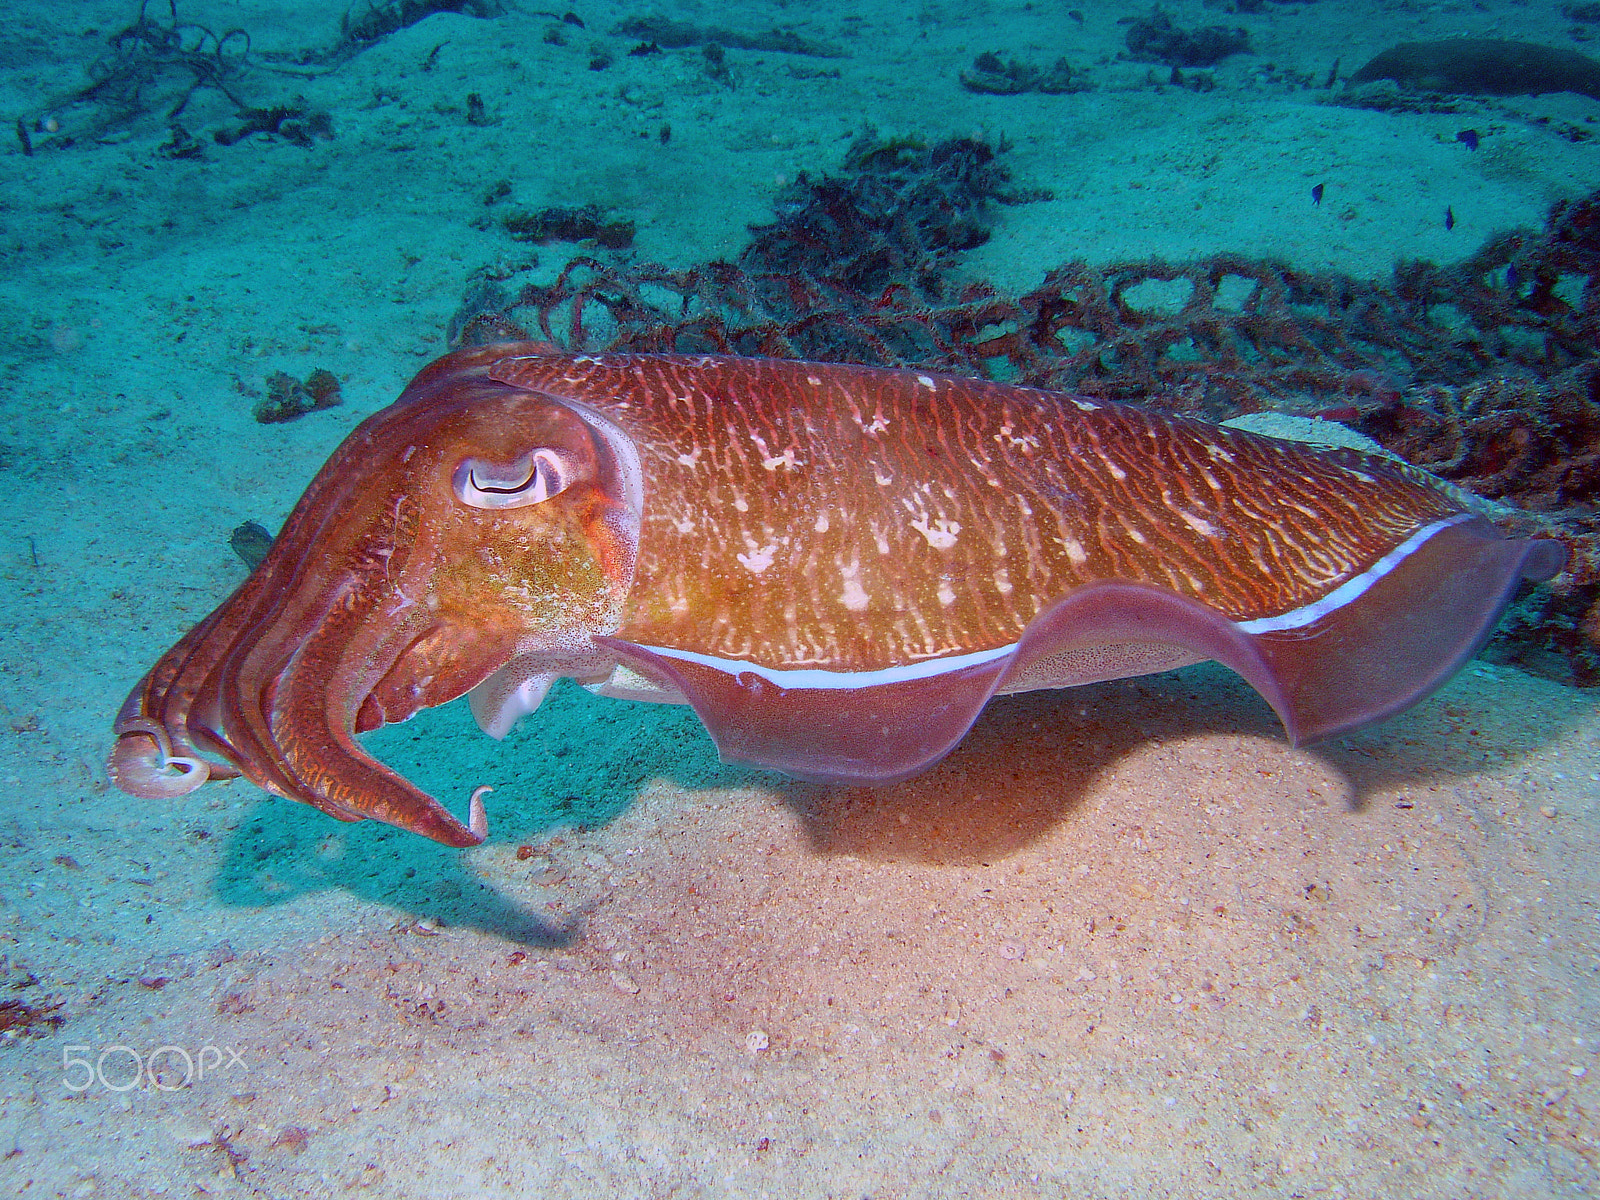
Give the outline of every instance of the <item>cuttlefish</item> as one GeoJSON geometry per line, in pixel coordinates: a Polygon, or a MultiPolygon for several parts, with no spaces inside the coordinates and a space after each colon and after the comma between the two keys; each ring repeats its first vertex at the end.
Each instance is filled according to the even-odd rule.
{"type": "Polygon", "coordinates": [[[1378,455],[1314,447],[1090,399],[925,372],[738,357],[562,353],[540,343],[463,349],[426,367],[394,404],[363,421],[316,476],[264,559],[239,589],[165,654],[128,698],[116,721],[110,778],[136,797],[165,798],[235,775],[345,821],[376,818],[457,847],[482,842],[487,826],[478,788],[465,823],[363,750],[356,735],[466,694],[480,727],[500,738],[563,677],[606,697],[692,705],[725,760],[835,784],[886,785],[930,768],[961,740],[992,696],[1140,675],[1216,659],[1259,691],[1296,745],[1339,736],[1398,713],[1440,687],[1480,648],[1522,579],[1554,575],[1565,555],[1554,541],[1505,538],[1457,492],[1415,468],[1378,455]]]}

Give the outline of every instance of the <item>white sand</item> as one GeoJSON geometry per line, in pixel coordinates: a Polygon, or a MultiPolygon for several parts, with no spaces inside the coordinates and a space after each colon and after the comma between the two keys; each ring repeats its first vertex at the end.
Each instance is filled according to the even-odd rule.
{"type": "MultiPolygon", "coordinates": [[[[1394,41],[1461,33],[1565,42],[1556,5],[1367,13],[1367,5],[1327,0],[1251,18],[1175,3],[1179,24],[1247,24],[1260,52],[1224,63],[1210,94],[1144,88],[1147,67],[1112,61],[1133,3],[1088,11],[1083,28],[1046,3],[807,8],[683,6],[677,15],[756,28],[787,21],[851,51],[835,62],[731,50],[737,90],[705,81],[696,50],[637,60],[604,31],[628,8],[594,4],[566,48],[542,43],[546,18],[430,18],[317,81],[256,79],[332,110],[337,137],[308,149],[256,139],[178,163],[155,158],[159,124],[98,144],[0,155],[3,555],[0,957],[7,1000],[62,1003],[60,1030],[0,1043],[0,1191],[30,1196],[1258,1196],[1579,1197],[1600,1192],[1595,861],[1600,844],[1600,728],[1594,695],[1483,665],[1384,727],[1315,751],[1289,751],[1264,705],[1220,669],[1001,701],[944,766],[880,793],[812,787],[721,767],[691,715],[561,693],[503,745],[481,739],[458,704],[371,739],[386,759],[458,808],[473,784],[492,782],[490,843],[464,855],[374,825],[346,826],[238,783],[157,805],[108,790],[102,763],[116,706],[146,667],[244,577],[226,538],[247,517],[275,528],[328,452],[433,356],[473,269],[532,255],[482,218],[489,185],[505,178],[521,205],[601,203],[639,220],[638,253],[676,266],[737,252],[783,178],[834,169],[855,132],[1008,135],[1018,182],[1055,189],[1055,201],[1012,209],[965,269],[1009,289],[1031,287],[1058,261],[1242,251],[1380,276],[1400,257],[1453,258],[1600,181],[1600,144],[1564,141],[1562,125],[1599,132],[1600,103],[1571,95],[1480,103],[1461,115],[1397,116],[1321,106],[1269,79],[1353,68],[1394,41]],[[1079,96],[978,97],[956,87],[956,73],[982,50],[1090,68],[1102,90],[1079,96]],[[337,374],[347,404],[289,425],[258,426],[249,409],[270,371],[337,374]],[[159,1087],[114,1088],[160,1046],[232,1049],[194,1080],[167,1050],[159,1087]],[[498,125],[466,125],[466,92],[479,91],[498,125]],[[591,41],[618,54],[610,71],[586,70],[591,41]],[[104,1062],[87,1089],[62,1055],[104,1062]],[[794,67],[838,67],[840,79],[794,78],[794,67]]],[[[0,111],[36,113],[131,16],[127,4],[12,5],[13,46],[0,60],[0,111]]],[[[327,43],[336,22],[277,3],[195,3],[184,18],[250,28],[258,51],[327,43]]],[[[190,128],[203,135],[228,113],[202,94],[190,128]]],[[[571,249],[539,249],[545,279],[571,249]]]]}

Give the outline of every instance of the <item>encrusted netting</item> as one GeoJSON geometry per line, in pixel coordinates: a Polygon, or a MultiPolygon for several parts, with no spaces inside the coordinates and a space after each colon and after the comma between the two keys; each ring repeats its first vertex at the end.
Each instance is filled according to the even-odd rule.
{"type": "Polygon", "coordinates": [[[575,350],[735,353],[932,369],[1118,400],[1215,420],[1264,409],[1343,420],[1402,456],[1509,508],[1501,522],[1512,530],[1561,538],[1572,552],[1568,570],[1552,587],[1531,592],[1514,611],[1495,647],[1499,656],[1584,685],[1600,684],[1600,199],[1600,193],[1554,206],[1544,229],[1504,232],[1458,266],[1406,261],[1384,283],[1232,253],[1185,262],[1065,263],[1024,296],[1007,296],[982,283],[955,282],[959,253],[986,240],[996,204],[1026,203],[987,145],[959,138],[928,149],[909,143],[857,143],[842,179],[800,180],[779,198],[777,222],[759,229],[738,259],[683,270],[578,257],[553,283],[470,305],[456,323],[458,343],[538,336],[575,350]]]}

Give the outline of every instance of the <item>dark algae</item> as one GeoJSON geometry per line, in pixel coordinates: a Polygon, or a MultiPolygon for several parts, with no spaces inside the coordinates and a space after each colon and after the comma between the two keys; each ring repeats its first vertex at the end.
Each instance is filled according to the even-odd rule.
{"type": "Polygon", "coordinates": [[[214,143],[228,147],[260,134],[310,147],[316,139],[333,137],[331,115],[312,109],[302,97],[275,98],[268,95],[271,76],[309,79],[333,71],[390,34],[440,11],[488,19],[505,11],[495,0],[391,0],[387,3],[369,2],[344,14],[340,37],[332,46],[289,53],[254,53],[250,33],[241,27],[215,28],[180,17],[177,0],[141,0],[132,22],[107,37],[107,49],[85,67],[88,84],[52,98],[14,123],[20,147],[26,155],[44,147],[63,148],[143,125],[166,126],[170,138],[157,154],[164,158],[200,158],[202,142],[181,122],[193,119],[190,106],[199,92],[219,93],[234,108],[234,123],[211,132],[214,143]]]}
{"type": "Polygon", "coordinates": [[[557,242],[575,242],[591,239],[606,249],[624,249],[632,244],[637,229],[633,220],[608,218],[602,209],[594,204],[575,207],[548,207],[530,211],[514,211],[502,218],[502,224],[513,239],[538,244],[557,242]]]}
{"type": "Polygon", "coordinates": [[[229,546],[249,570],[253,571],[265,557],[274,540],[274,536],[260,523],[252,520],[241,524],[232,531],[229,540],[229,546]]]}
{"type": "Polygon", "coordinates": [[[1137,61],[1162,63],[1177,68],[1209,67],[1234,54],[1250,51],[1249,35],[1245,29],[1215,26],[1186,30],[1176,26],[1168,14],[1158,7],[1147,17],[1132,19],[1125,39],[1130,56],[1137,61]]]}
{"type": "Polygon", "coordinates": [[[1049,94],[1063,94],[1090,90],[1091,86],[1081,73],[1075,73],[1065,58],[1057,59],[1053,66],[1046,68],[1015,59],[1005,60],[997,53],[987,52],[977,56],[971,68],[960,73],[960,82],[966,90],[979,93],[1007,95],[1034,92],[1049,94]]]}

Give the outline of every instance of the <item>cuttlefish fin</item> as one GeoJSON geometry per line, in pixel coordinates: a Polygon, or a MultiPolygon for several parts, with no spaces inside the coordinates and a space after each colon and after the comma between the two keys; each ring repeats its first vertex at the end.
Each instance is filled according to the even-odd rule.
{"type": "Polygon", "coordinates": [[[935,674],[861,686],[825,687],[786,687],[737,663],[719,666],[613,638],[595,638],[630,665],[684,695],[712,737],[724,762],[780,771],[800,780],[882,786],[907,779],[939,761],[962,739],[994,691],[1007,663],[1002,659],[935,674]]]}
{"type": "Polygon", "coordinates": [[[1243,676],[1277,712],[1295,746],[1338,737],[1398,713],[1441,686],[1482,647],[1522,579],[1546,578],[1559,570],[1565,554],[1556,542],[1507,540],[1479,517],[1442,523],[1349,588],[1293,613],[1250,620],[1233,620],[1196,600],[1149,584],[1111,581],[1080,587],[1038,615],[1014,647],[902,667],[828,678],[824,686],[785,686],[786,681],[829,677],[824,671],[781,671],[608,637],[594,638],[628,664],[686,697],[727,762],[781,771],[803,780],[877,786],[907,779],[939,761],[964,737],[989,699],[998,692],[1129,676],[1212,658],[1243,676]]]}

